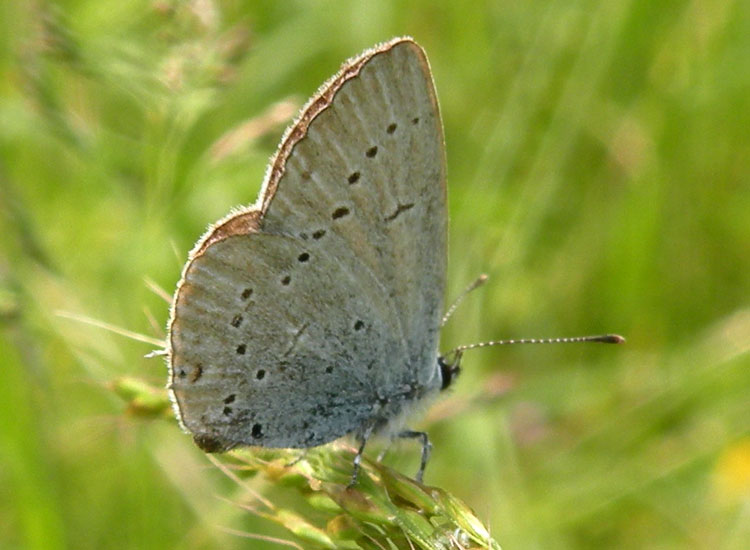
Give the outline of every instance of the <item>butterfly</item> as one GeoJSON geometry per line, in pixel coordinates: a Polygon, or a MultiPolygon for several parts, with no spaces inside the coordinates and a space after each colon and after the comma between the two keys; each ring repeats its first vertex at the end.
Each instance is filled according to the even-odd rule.
{"type": "MultiPolygon", "coordinates": [[[[221,452],[243,445],[279,448],[309,448],[352,434],[360,441],[352,478],[354,484],[365,443],[372,434],[388,430],[417,403],[448,387],[459,371],[458,364],[441,358],[438,351],[447,255],[446,168],[442,123],[429,64],[423,49],[409,37],[392,39],[351,59],[311,97],[285,135],[269,166],[258,200],[250,206],[236,210],[212,226],[191,251],[174,297],[168,329],[169,392],[180,423],[204,452],[221,452]]],[[[421,480],[431,447],[426,433],[395,428],[394,434],[422,441],[422,460],[417,478],[421,480]]]]}

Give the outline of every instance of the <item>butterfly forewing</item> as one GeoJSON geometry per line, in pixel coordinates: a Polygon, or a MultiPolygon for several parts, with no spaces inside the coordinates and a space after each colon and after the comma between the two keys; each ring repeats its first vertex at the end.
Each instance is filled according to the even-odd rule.
{"type": "Polygon", "coordinates": [[[308,448],[357,430],[371,418],[398,412],[396,404],[412,389],[439,386],[435,370],[446,257],[445,166],[442,132],[434,89],[424,53],[414,42],[403,38],[354,58],[315,96],[283,140],[256,207],[224,220],[196,246],[177,292],[170,325],[171,389],[182,422],[205,450],[220,450],[240,444],[308,448]]]}

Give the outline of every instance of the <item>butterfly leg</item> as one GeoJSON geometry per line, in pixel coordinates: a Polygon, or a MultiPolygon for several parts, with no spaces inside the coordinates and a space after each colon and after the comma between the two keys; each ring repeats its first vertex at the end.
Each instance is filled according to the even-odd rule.
{"type": "Polygon", "coordinates": [[[361,434],[360,439],[360,445],[353,461],[353,469],[352,476],[347,488],[353,487],[356,483],[359,472],[361,459],[364,449],[369,438],[372,434],[374,427],[374,423],[370,423],[361,434]]]}
{"type": "Polygon", "coordinates": [[[422,450],[420,467],[416,475],[416,481],[422,483],[423,476],[426,465],[429,459],[432,447],[426,432],[422,432],[409,430],[406,430],[399,433],[398,437],[403,438],[416,439],[420,439],[422,444],[422,450]]]}

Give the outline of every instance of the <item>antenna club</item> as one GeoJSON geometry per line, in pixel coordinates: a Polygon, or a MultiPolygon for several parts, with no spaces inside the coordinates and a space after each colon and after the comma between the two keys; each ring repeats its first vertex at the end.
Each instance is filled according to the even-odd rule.
{"type": "Polygon", "coordinates": [[[463,291],[448,309],[441,320],[441,327],[445,324],[455,311],[458,306],[469,293],[481,286],[487,281],[488,277],[486,274],[482,274],[467,287],[463,291]]]}

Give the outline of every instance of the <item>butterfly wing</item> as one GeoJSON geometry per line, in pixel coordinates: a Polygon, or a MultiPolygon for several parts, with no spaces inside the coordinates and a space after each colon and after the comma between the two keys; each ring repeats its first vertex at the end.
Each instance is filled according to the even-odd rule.
{"type": "Polygon", "coordinates": [[[339,73],[319,90],[287,133],[268,173],[257,205],[234,214],[210,230],[192,252],[176,294],[170,324],[171,393],[181,421],[204,450],[222,450],[240,444],[276,447],[307,447],[330,441],[360,428],[368,420],[396,414],[400,400],[438,386],[436,360],[446,261],[446,204],[444,146],[436,97],[424,51],[410,39],[397,39],[347,62],[339,73]]]}

